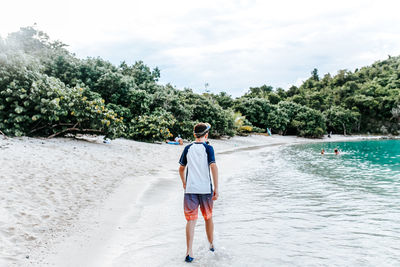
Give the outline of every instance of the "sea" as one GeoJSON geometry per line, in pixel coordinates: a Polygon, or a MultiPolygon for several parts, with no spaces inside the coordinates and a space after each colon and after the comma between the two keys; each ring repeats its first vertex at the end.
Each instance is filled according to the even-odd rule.
{"type": "MultiPolygon", "coordinates": [[[[204,224],[200,215],[195,233],[193,266],[400,266],[400,140],[381,140],[375,141],[333,142],[271,147],[216,156],[223,161],[233,163],[237,167],[229,171],[222,166],[220,174],[220,197],[214,204],[215,240],[216,252],[210,252],[204,231],[204,224]],[[340,151],[337,156],[333,152],[336,147],[340,151]],[[325,154],[321,154],[321,149],[325,149],[325,154]]],[[[185,221],[183,215],[183,196],[171,190],[177,185],[163,178],[149,191],[148,198],[143,202],[146,208],[141,211],[139,219],[132,220],[132,234],[129,238],[130,245],[125,246],[125,253],[114,260],[114,265],[139,266],[188,266],[183,262],[185,254],[185,221]],[[162,210],[159,205],[160,201],[164,205],[162,210]],[[169,192],[166,196],[163,192],[169,192]]]]}

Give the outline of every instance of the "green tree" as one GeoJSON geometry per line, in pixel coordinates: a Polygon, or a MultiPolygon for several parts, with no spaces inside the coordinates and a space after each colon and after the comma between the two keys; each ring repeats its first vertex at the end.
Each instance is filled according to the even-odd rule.
{"type": "Polygon", "coordinates": [[[289,122],[284,130],[284,134],[295,134],[300,136],[309,137],[321,137],[325,133],[326,129],[326,120],[321,112],[293,102],[283,101],[278,104],[278,108],[282,114],[285,114],[284,120],[289,122]]]}
{"type": "Polygon", "coordinates": [[[319,81],[318,69],[316,68],[315,67],[311,73],[311,78],[316,81],[319,81]]]}
{"type": "Polygon", "coordinates": [[[255,98],[243,97],[237,99],[235,105],[235,109],[243,114],[250,121],[252,125],[264,129],[270,127],[268,117],[269,113],[275,108],[267,99],[263,98],[255,98]]]}
{"type": "Polygon", "coordinates": [[[233,107],[234,103],[234,99],[229,95],[225,92],[221,92],[218,94],[213,94],[212,96],[218,103],[223,109],[229,109],[233,107]]]}
{"type": "Polygon", "coordinates": [[[269,114],[268,116],[268,120],[271,130],[280,134],[283,134],[284,132],[287,128],[290,121],[289,122],[289,117],[287,113],[282,109],[278,107],[277,108],[272,110],[269,114]]]}
{"type": "Polygon", "coordinates": [[[161,109],[159,109],[148,115],[140,115],[132,119],[131,123],[129,127],[127,136],[133,139],[143,141],[163,141],[167,139],[172,137],[172,132],[171,134],[170,129],[176,122],[176,121],[172,114],[161,109]]]}
{"type": "Polygon", "coordinates": [[[351,134],[352,131],[356,130],[359,120],[360,115],[359,112],[345,109],[339,106],[335,106],[325,111],[324,114],[326,118],[328,130],[331,130],[336,133],[351,134]]]}
{"type": "Polygon", "coordinates": [[[273,90],[273,86],[263,85],[259,87],[250,87],[248,92],[245,95],[245,97],[255,97],[264,98],[268,98],[268,96],[273,90]]]}

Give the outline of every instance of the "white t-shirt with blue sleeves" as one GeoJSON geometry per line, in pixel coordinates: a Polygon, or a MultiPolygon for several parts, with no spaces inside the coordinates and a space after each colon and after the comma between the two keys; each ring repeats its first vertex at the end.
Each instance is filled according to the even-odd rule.
{"type": "Polygon", "coordinates": [[[185,193],[206,194],[210,194],[212,190],[212,186],[210,170],[210,164],[215,163],[215,159],[214,150],[212,146],[202,142],[195,142],[186,146],[181,156],[179,163],[183,166],[187,166],[186,173],[186,188],[185,193]]]}

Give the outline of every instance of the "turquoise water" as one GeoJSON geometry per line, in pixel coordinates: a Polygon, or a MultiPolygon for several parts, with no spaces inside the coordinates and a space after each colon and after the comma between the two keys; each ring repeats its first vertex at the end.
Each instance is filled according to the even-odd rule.
{"type": "MultiPolygon", "coordinates": [[[[345,142],[323,143],[317,143],[305,145],[293,146],[291,151],[298,153],[300,152],[300,159],[306,161],[309,159],[315,159],[316,154],[323,148],[326,152],[325,156],[328,156],[328,159],[332,159],[330,155],[334,157],[333,153],[335,148],[337,148],[343,153],[340,153],[340,157],[336,157],[339,161],[339,162],[345,166],[350,166],[352,165],[357,168],[361,166],[370,168],[370,171],[377,169],[387,172],[390,171],[399,174],[400,172],[400,140],[375,140],[371,141],[345,142]],[[304,158],[305,155],[308,159],[304,158]]],[[[326,162],[324,161],[318,161],[319,162],[326,162]]]]}
{"type": "Polygon", "coordinates": [[[380,194],[392,195],[396,196],[400,191],[400,140],[386,140],[382,141],[374,140],[372,141],[322,143],[294,146],[287,150],[291,155],[289,156],[290,160],[295,167],[302,172],[315,175],[321,177],[328,178],[330,182],[334,182],[344,187],[353,187],[358,190],[363,190],[380,194]],[[339,148],[339,155],[334,154],[334,148],[339,148]],[[321,149],[325,149],[325,155],[320,154],[321,149]]]}
{"type": "MultiPolygon", "coordinates": [[[[216,253],[209,252],[204,230],[204,221],[199,218],[194,241],[194,261],[190,266],[379,266],[400,266],[400,141],[364,141],[360,142],[312,144],[289,146],[273,146],[262,149],[216,154],[220,170],[220,198],[214,204],[215,239],[216,253]],[[339,156],[332,153],[335,147],[342,151],[339,156]],[[323,155],[319,154],[322,147],[329,153],[323,155]]],[[[169,179],[161,179],[144,194],[140,207],[140,216],[135,213],[126,217],[130,231],[127,235],[129,243],[118,258],[113,261],[113,266],[188,266],[183,261],[185,249],[184,227],[185,223],[182,210],[183,196],[177,176],[174,172],[169,179]]]]}
{"type": "Polygon", "coordinates": [[[215,209],[217,215],[215,219],[220,238],[220,244],[227,256],[228,265],[241,266],[400,266],[400,141],[371,141],[310,144],[276,148],[252,153],[259,153],[259,160],[256,155],[248,171],[228,178],[224,189],[225,193],[215,209]],[[340,151],[339,155],[332,154],[336,146],[340,151]],[[327,154],[321,156],[320,149],[324,148],[327,154]]]}

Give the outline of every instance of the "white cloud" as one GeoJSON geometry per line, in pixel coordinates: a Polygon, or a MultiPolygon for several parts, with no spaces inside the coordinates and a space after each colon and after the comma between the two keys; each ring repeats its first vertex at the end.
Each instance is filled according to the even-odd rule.
{"type": "Polygon", "coordinates": [[[160,66],[162,73],[162,82],[170,82],[181,88],[192,87],[203,91],[205,82],[210,83],[210,90],[219,91],[223,90],[237,96],[251,86],[270,84],[276,87],[287,87],[308,76],[314,67],[318,68],[321,74],[328,72],[335,73],[339,69],[352,69],[369,64],[376,60],[400,54],[400,33],[398,12],[400,5],[397,1],[255,1],[221,1],[217,0],[195,1],[76,1],[42,1],[10,1],[3,3],[0,19],[0,34],[4,36],[11,31],[16,31],[21,26],[31,25],[35,22],[54,39],[58,39],[70,45],[70,49],[79,56],[101,56],[115,63],[125,60],[132,63],[136,60],[143,60],[152,67],[160,66]]]}

